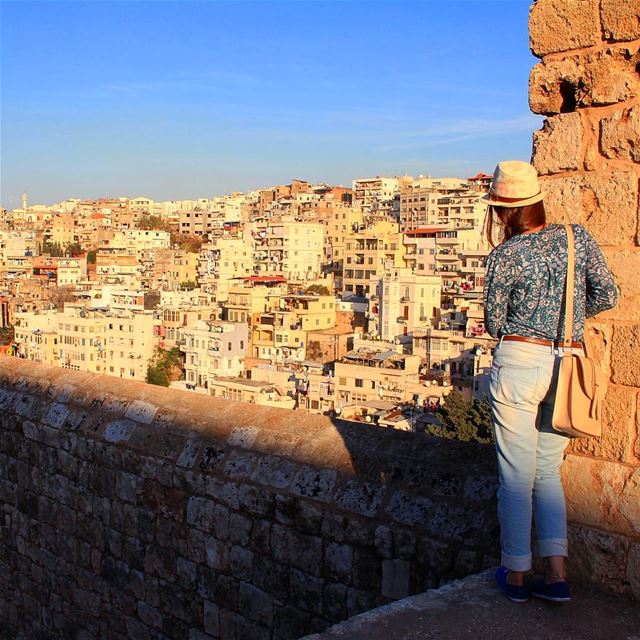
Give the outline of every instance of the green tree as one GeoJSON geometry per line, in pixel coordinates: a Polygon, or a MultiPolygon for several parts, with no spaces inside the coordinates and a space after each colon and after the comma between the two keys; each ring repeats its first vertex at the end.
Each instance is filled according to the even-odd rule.
{"type": "Polygon", "coordinates": [[[143,214],[136,224],[136,228],[143,230],[153,230],[164,231],[171,232],[171,226],[159,216],[151,215],[143,214]]]}
{"type": "Polygon", "coordinates": [[[308,287],[305,292],[308,293],[315,293],[319,295],[330,295],[330,290],[326,286],[318,284],[313,284],[308,287]]]}
{"type": "Polygon", "coordinates": [[[474,441],[486,444],[493,442],[493,433],[491,423],[491,412],[489,402],[485,400],[466,400],[460,392],[454,389],[445,398],[444,403],[436,414],[441,424],[431,424],[426,427],[428,433],[441,437],[465,441],[474,441]]]}
{"type": "Polygon", "coordinates": [[[160,348],[156,348],[151,364],[148,367],[146,381],[151,384],[162,386],[169,386],[171,382],[182,378],[183,370],[183,361],[182,354],[177,346],[167,350],[160,348]]]}
{"type": "Polygon", "coordinates": [[[15,336],[15,331],[13,325],[9,325],[0,328],[0,345],[7,345],[11,344],[14,340],[15,336]]]}
{"type": "Polygon", "coordinates": [[[87,263],[90,264],[95,264],[96,262],[96,257],[97,253],[96,250],[92,250],[87,253],[87,263]]]}
{"type": "Polygon", "coordinates": [[[64,252],[60,244],[56,242],[44,241],[42,245],[42,253],[48,255],[52,257],[60,257],[64,255],[64,252]]]}
{"type": "Polygon", "coordinates": [[[165,371],[159,369],[155,366],[149,365],[147,369],[146,382],[154,385],[168,387],[170,383],[167,375],[165,371]]]}
{"type": "Polygon", "coordinates": [[[171,234],[171,244],[181,249],[191,253],[199,253],[201,247],[205,240],[202,237],[195,235],[175,233],[175,232],[171,234]]]}
{"type": "Polygon", "coordinates": [[[83,247],[79,243],[75,242],[67,245],[64,252],[66,256],[77,256],[83,253],[83,247]]]}
{"type": "Polygon", "coordinates": [[[180,289],[184,291],[190,291],[194,290],[197,286],[197,283],[193,281],[185,281],[181,283],[180,284],[180,289]]]}

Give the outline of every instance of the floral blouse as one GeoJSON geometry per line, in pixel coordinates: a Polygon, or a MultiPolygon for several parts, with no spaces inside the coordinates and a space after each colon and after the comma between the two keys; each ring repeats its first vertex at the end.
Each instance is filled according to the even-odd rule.
{"type": "MultiPolygon", "coordinates": [[[[484,294],[485,326],[490,335],[498,338],[504,335],[516,335],[554,340],[562,339],[564,323],[564,293],[567,264],[567,239],[564,225],[551,224],[537,232],[514,236],[494,249],[487,258],[484,294]]],[[[593,238],[582,225],[574,224],[575,250],[575,277],[573,339],[580,342],[583,338],[585,317],[590,317],[615,306],[618,298],[617,288],[600,249],[593,238]]]]}

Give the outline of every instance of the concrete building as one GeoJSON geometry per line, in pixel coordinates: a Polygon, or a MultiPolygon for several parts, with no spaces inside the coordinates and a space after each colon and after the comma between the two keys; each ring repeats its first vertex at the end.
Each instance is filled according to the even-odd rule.
{"type": "Polygon", "coordinates": [[[392,350],[384,351],[364,348],[360,348],[349,353],[341,360],[335,363],[335,388],[336,396],[335,403],[336,409],[358,402],[366,402],[376,400],[384,400],[398,404],[412,399],[415,385],[419,385],[419,376],[420,358],[416,355],[404,355],[392,350]]]}
{"type": "Polygon", "coordinates": [[[218,321],[204,321],[200,320],[191,327],[184,327],[181,331],[180,349],[185,355],[185,376],[186,384],[194,388],[210,389],[214,379],[219,377],[238,376],[244,372],[244,360],[248,337],[248,328],[246,323],[234,323],[218,321]]]}
{"type": "Polygon", "coordinates": [[[384,271],[391,268],[404,266],[403,257],[404,249],[401,236],[397,231],[397,226],[390,222],[380,222],[372,226],[359,231],[346,240],[345,247],[343,275],[343,288],[345,294],[353,294],[357,296],[367,296],[375,294],[378,282],[384,271]]]}
{"type": "Polygon", "coordinates": [[[399,336],[406,336],[418,327],[429,326],[436,320],[441,298],[441,280],[439,276],[414,274],[408,269],[395,268],[384,272],[378,287],[379,305],[379,329],[378,333],[383,340],[392,340],[399,336]]]}

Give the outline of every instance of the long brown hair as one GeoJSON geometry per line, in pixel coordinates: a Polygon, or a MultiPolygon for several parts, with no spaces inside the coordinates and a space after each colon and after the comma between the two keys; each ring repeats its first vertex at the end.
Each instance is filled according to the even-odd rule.
{"type": "Polygon", "coordinates": [[[540,201],[532,204],[520,207],[509,207],[489,206],[487,214],[485,229],[486,237],[492,248],[496,246],[493,239],[493,232],[494,216],[498,219],[495,221],[503,227],[503,236],[501,242],[505,242],[512,237],[526,232],[537,227],[542,226],[546,224],[546,216],[543,202],[540,201]]]}

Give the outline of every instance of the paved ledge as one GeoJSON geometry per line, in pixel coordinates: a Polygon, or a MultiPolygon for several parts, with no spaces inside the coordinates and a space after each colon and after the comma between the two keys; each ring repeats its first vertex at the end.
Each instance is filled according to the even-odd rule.
{"type": "Polygon", "coordinates": [[[543,638],[547,640],[640,640],[640,604],[625,597],[601,593],[589,587],[573,587],[573,602],[564,604],[548,603],[533,599],[523,604],[512,603],[505,598],[493,584],[493,569],[362,614],[338,624],[323,633],[307,636],[303,640],[458,640],[467,638],[477,640],[508,640],[516,638],[543,638]]]}

